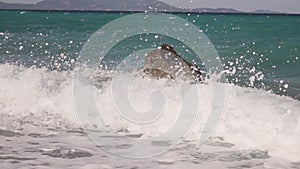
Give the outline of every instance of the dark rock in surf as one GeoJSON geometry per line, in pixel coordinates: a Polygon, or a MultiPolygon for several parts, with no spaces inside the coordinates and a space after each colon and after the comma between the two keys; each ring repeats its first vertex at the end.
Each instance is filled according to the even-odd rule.
{"type": "Polygon", "coordinates": [[[176,52],[173,47],[167,44],[163,44],[160,48],[152,51],[148,53],[145,59],[144,72],[149,75],[153,77],[159,78],[163,78],[178,79],[186,81],[199,82],[203,82],[204,80],[204,74],[203,74],[198,66],[194,64],[188,62],[180,56],[176,52]]]}

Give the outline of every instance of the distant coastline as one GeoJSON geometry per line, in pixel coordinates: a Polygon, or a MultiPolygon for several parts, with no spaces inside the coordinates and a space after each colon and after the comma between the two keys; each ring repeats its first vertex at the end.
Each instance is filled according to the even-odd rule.
{"type": "Polygon", "coordinates": [[[117,0],[110,1],[104,0],[97,0],[99,1],[87,0],[44,0],[34,4],[25,4],[13,3],[15,4],[0,2],[0,10],[27,11],[38,11],[45,12],[43,11],[54,12],[95,12],[118,13],[142,13],[146,12],[167,13],[179,13],[202,14],[215,14],[238,15],[295,15],[299,17],[300,13],[284,13],[262,9],[260,9],[253,11],[240,11],[235,9],[229,8],[206,8],[206,7],[190,9],[176,7],[160,1],[161,0],[129,0],[131,1],[117,0]]]}
{"type": "Polygon", "coordinates": [[[21,11],[40,12],[61,12],[84,13],[124,13],[128,14],[133,13],[159,13],[178,14],[197,14],[202,15],[206,14],[213,15],[272,15],[291,16],[300,16],[300,14],[290,13],[265,13],[245,12],[206,12],[186,11],[144,11],[140,10],[122,11],[113,10],[115,11],[109,10],[59,10],[53,9],[55,10],[34,9],[0,9],[0,11],[18,11],[23,12],[21,11]]]}

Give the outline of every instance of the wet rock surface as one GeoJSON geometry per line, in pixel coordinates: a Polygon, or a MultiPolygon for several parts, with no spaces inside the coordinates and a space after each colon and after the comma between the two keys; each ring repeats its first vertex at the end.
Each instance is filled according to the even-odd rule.
{"type": "Polygon", "coordinates": [[[157,49],[147,53],[143,70],[145,73],[153,77],[157,78],[161,78],[178,79],[186,81],[195,82],[199,83],[200,82],[204,82],[205,78],[206,78],[207,74],[203,71],[195,64],[187,61],[179,55],[177,53],[173,47],[171,45],[167,44],[163,44],[162,46],[157,49]]]}

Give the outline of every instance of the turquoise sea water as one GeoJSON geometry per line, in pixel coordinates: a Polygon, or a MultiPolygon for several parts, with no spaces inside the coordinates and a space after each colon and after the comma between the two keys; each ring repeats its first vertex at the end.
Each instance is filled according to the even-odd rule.
{"type": "MultiPolygon", "coordinates": [[[[163,43],[170,43],[180,55],[190,61],[195,60],[201,68],[205,68],[192,50],[183,43],[164,35],[144,34],[126,38],[111,49],[101,63],[107,69],[81,69],[79,74],[77,67],[82,65],[80,52],[91,36],[105,25],[131,13],[59,12],[0,11],[0,163],[1,169],[54,168],[74,169],[117,168],[123,169],[132,168],[188,168],[195,169],[204,168],[221,169],[244,168],[261,168],[267,169],[280,168],[291,169],[300,168],[300,81],[300,16],[273,15],[185,14],[172,14],[191,22],[210,39],[217,51],[228,82],[234,84],[215,83],[210,80],[204,84],[180,84],[173,80],[155,79],[137,75],[140,71],[128,73],[113,70],[118,66],[122,68],[135,65],[128,61],[119,66],[123,59],[127,59],[143,49],[159,47],[163,43]],[[148,153],[154,157],[144,158],[148,153]]],[[[139,21],[132,21],[132,26],[140,25],[139,21]]],[[[151,26],[164,27],[167,22],[151,26]]],[[[92,43],[98,49],[103,46],[92,43]]],[[[173,29],[181,30],[179,24],[173,29]]],[[[119,29],[127,29],[122,24],[119,29]]],[[[220,77],[212,75],[212,79],[220,77]]]]}
{"type": "MultiPolygon", "coordinates": [[[[206,34],[213,44],[218,52],[225,70],[233,71],[234,73],[227,75],[228,82],[240,85],[241,86],[262,88],[281,95],[288,95],[296,99],[300,99],[300,16],[270,15],[236,15],[216,14],[212,15],[206,14],[199,15],[195,14],[173,14],[189,21],[195,25],[206,34]]],[[[0,64],[6,63],[27,66],[45,67],[50,70],[72,70],[81,49],[90,36],[104,25],[116,19],[129,14],[121,13],[100,13],[78,12],[46,12],[14,11],[0,11],[0,64]]],[[[188,60],[192,60],[193,56],[186,53],[183,45],[177,42],[174,42],[166,37],[155,39],[150,35],[139,35],[141,36],[132,37],[120,43],[108,53],[108,62],[114,63],[118,63],[135,49],[140,49],[148,47],[156,47],[166,42],[171,43],[179,53],[188,60]]]]}

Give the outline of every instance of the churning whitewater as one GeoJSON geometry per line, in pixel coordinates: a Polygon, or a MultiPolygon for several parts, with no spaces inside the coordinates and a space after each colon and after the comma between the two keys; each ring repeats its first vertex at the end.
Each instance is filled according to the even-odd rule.
{"type": "MultiPolygon", "coordinates": [[[[299,142],[300,120],[300,103],[288,97],[280,96],[261,90],[250,88],[243,88],[229,84],[217,84],[225,87],[226,97],[222,116],[212,137],[203,145],[198,142],[206,118],[211,106],[211,99],[213,95],[210,85],[202,84],[191,84],[197,86],[200,97],[199,115],[191,130],[175,148],[161,158],[146,160],[145,164],[137,164],[138,166],[149,165],[154,168],[157,164],[173,165],[180,168],[183,164],[192,166],[198,162],[218,167],[221,161],[233,161],[225,165],[246,165],[251,166],[262,165],[266,168],[272,168],[278,165],[297,166],[299,160],[300,146],[299,142]],[[192,159],[193,163],[184,164],[187,162],[181,159],[192,159]],[[158,161],[154,165],[151,160],[158,161]]],[[[72,87],[73,71],[50,71],[33,67],[29,68],[6,64],[0,66],[0,72],[1,96],[0,100],[1,110],[1,136],[5,139],[1,139],[2,158],[10,159],[17,162],[12,165],[21,167],[29,162],[29,157],[36,159],[34,165],[41,165],[52,159],[44,157],[48,156],[58,158],[62,162],[48,167],[68,167],[63,161],[69,159],[91,156],[95,158],[104,154],[96,145],[83,134],[82,127],[76,116],[72,87]],[[14,146],[9,148],[7,145],[21,144],[29,146],[20,147],[14,146]],[[72,146],[68,145],[66,140],[71,138],[77,139],[72,141],[72,146]]],[[[158,89],[164,92],[166,98],[171,98],[161,118],[149,125],[138,125],[122,118],[115,106],[110,88],[112,80],[106,80],[102,87],[91,86],[96,90],[95,98],[104,119],[108,126],[121,135],[134,135],[142,138],[154,137],[164,132],[177,121],[182,96],[178,95],[178,90],[182,90],[167,79],[151,80],[137,76],[131,83],[130,90],[133,106],[143,112],[152,107],[151,99],[142,99],[150,96],[153,91],[158,89]]],[[[99,166],[97,162],[93,161],[87,162],[91,165],[86,165],[86,161],[82,159],[77,160],[85,168],[99,166]]],[[[100,164],[113,168],[113,163],[109,160],[100,164]]],[[[111,77],[112,72],[97,72],[111,77]]],[[[10,166],[11,161],[6,159],[4,166],[10,166]]],[[[110,147],[115,149],[122,148],[127,148],[126,147],[110,147]]],[[[99,131],[104,130],[99,127],[99,131]]]]}

